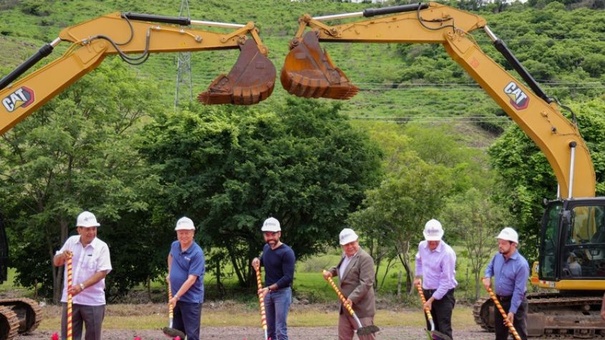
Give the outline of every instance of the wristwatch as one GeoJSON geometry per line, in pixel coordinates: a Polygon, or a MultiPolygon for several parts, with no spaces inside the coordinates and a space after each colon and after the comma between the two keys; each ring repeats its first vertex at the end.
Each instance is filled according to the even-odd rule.
{"type": "Polygon", "coordinates": [[[85,285],[82,283],[79,284],[79,285],[82,291],[85,289],[85,285]]]}

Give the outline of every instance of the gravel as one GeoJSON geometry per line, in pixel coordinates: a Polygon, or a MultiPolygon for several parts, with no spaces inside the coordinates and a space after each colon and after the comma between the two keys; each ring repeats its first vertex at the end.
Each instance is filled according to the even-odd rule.
{"type": "MultiPolygon", "coordinates": [[[[376,340],[427,340],[426,331],[420,326],[410,326],[419,318],[416,310],[383,308],[397,315],[397,320],[401,319],[401,326],[379,326],[381,330],[377,334],[376,340]]],[[[261,327],[245,326],[215,325],[215,327],[204,326],[204,320],[202,320],[201,340],[264,340],[264,333],[261,327]]],[[[103,340],[133,340],[138,337],[142,340],[167,340],[161,329],[142,329],[133,324],[129,330],[127,324],[124,329],[116,329],[107,327],[103,328],[103,340]]],[[[166,311],[166,304],[110,304],[107,310],[107,317],[163,315],[166,311]]],[[[289,327],[289,338],[295,340],[337,340],[337,324],[333,326],[323,327],[289,327]]],[[[495,338],[494,334],[485,332],[477,324],[459,321],[454,321],[454,340],[491,340],[495,338]],[[461,324],[467,325],[464,329],[461,324]]],[[[229,301],[218,303],[208,302],[204,307],[205,312],[219,311],[223,314],[238,313],[245,309],[239,304],[229,301]]],[[[337,313],[338,304],[328,305],[296,305],[295,310],[306,310],[305,313],[319,313],[323,315],[327,313],[337,313]]],[[[34,330],[31,334],[18,336],[15,340],[49,340],[56,330],[48,331],[48,327],[34,330]]],[[[61,306],[45,305],[43,309],[43,319],[58,318],[61,310],[61,306]]],[[[460,309],[459,313],[469,313],[460,309]]],[[[256,310],[251,314],[257,317],[256,310]]]]}
{"type": "MultiPolygon", "coordinates": [[[[262,328],[250,327],[202,327],[202,334],[201,339],[226,340],[264,340],[264,334],[262,328]]],[[[294,340],[298,339],[303,340],[311,339],[318,340],[338,340],[336,327],[289,327],[289,338],[294,340]]],[[[160,329],[156,330],[112,330],[103,330],[103,340],[132,340],[138,336],[142,340],[166,340],[167,338],[160,329]]],[[[383,327],[377,334],[376,338],[382,340],[420,340],[427,339],[425,331],[422,329],[405,327],[383,327]]],[[[455,330],[454,335],[454,340],[493,340],[495,335],[484,332],[478,329],[459,330],[455,330]]],[[[35,331],[31,334],[17,337],[18,340],[26,340],[51,339],[52,332],[42,331],[35,331]]]]}

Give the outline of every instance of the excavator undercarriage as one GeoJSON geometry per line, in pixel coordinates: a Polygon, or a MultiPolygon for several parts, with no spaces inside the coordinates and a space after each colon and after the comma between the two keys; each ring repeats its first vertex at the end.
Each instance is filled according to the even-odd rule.
{"type": "MultiPolygon", "coordinates": [[[[605,338],[605,331],[604,322],[600,316],[602,295],[591,296],[563,295],[556,293],[535,293],[527,295],[528,303],[528,333],[529,337],[588,339],[605,338]]],[[[494,316],[497,311],[492,300],[489,298],[480,299],[474,304],[473,313],[475,322],[488,332],[494,332],[494,316]]]]}
{"type": "Polygon", "coordinates": [[[15,312],[14,312],[9,308],[0,305],[0,339],[5,340],[13,339],[17,336],[18,332],[19,324],[19,320],[15,312]]]}
{"type": "Polygon", "coordinates": [[[41,309],[37,302],[33,300],[25,298],[17,298],[13,299],[0,299],[0,340],[9,340],[13,339],[19,334],[27,334],[35,330],[39,325],[42,318],[41,309]]]}

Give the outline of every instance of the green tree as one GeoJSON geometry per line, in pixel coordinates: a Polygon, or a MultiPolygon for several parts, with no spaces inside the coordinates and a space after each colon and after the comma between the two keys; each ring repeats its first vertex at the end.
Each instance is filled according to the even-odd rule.
{"type": "Polygon", "coordinates": [[[422,227],[427,220],[439,217],[439,212],[443,207],[444,201],[453,185],[449,171],[446,167],[439,165],[430,165],[417,158],[411,160],[400,172],[387,175],[379,187],[368,192],[364,205],[366,208],[352,214],[354,219],[369,223],[358,227],[365,233],[381,240],[383,244],[391,247],[394,255],[398,258],[404,268],[406,279],[406,291],[411,294],[412,290],[413,269],[411,265],[413,248],[420,239],[422,227]]]}
{"type": "Polygon", "coordinates": [[[253,282],[249,262],[262,248],[263,242],[259,228],[263,220],[270,216],[278,218],[282,225],[282,239],[294,249],[298,259],[313,254],[327,241],[331,242],[342,228],[347,214],[360,204],[367,189],[375,185],[379,177],[380,151],[361,130],[352,128],[347,119],[339,113],[339,105],[299,99],[288,99],[284,106],[276,107],[275,112],[260,112],[253,108],[228,107],[214,108],[201,108],[196,113],[186,111],[173,115],[163,115],[146,129],[147,141],[142,150],[147,155],[149,162],[161,169],[164,203],[161,209],[175,215],[187,214],[201,227],[202,243],[207,247],[227,249],[229,260],[242,286],[248,286],[253,282]]]}
{"type": "MultiPolygon", "coordinates": [[[[510,219],[505,208],[495,203],[491,200],[489,191],[483,192],[475,188],[471,188],[467,192],[447,198],[447,202],[443,212],[444,224],[456,237],[458,244],[462,244],[464,251],[457,256],[468,259],[474,287],[474,299],[477,300],[480,296],[480,290],[482,286],[480,280],[483,276],[483,270],[491,255],[493,255],[496,244],[495,236],[499,230],[509,225],[510,219]]],[[[460,275],[460,264],[457,269],[460,275]]]]}
{"type": "MultiPolygon", "coordinates": [[[[102,223],[98,235],[110,244],[112,252],[119,254],[122,249],[112,246],[112,240],[104,236],[112,234],[110,221],[119,221],[121,213],[144,210],[148,207],[139,189],[154,185],[154,178],[130,144],[143,116],[155,107],[157,102],[153,85],[140,81],[117,59],[109,59],[106,64],[82,79],[3,136],[0,152],[0,186],[3,211],[10,234],[12,264],[17,270],[16,282],[27,287],[37,286],[41,296],[53,296],[54,301],[58,300],[62,283],[62,268],[52,268],[52,257],[69,235],[74,233],[76,215],[83,210],[92,210],[102,223]]],[[[113,256],[115,267],[120,258],[113,256]]]]}
{"type": "MultiPolygon", "coordinates": [[[[497,201],[508,209],[513,215],[522,237],[526,239],[525,255],[530,259],[535,259],[537,255],[537,244],[540,220],[544,211],[542,204],[543,200],[556,198],[557,192],[557,182],[552,170],[546,158],[534,143],[516,126],[511,126],[489,149],[490,161],[501,179],[503,184],[508,190],[497,195],[497,201]]],[[[605,106],[605,101],[596,99],[588,102],[571,106],[576,111],[583,111],[577,117],[577,123],[591,153],[597,182],[596,194],[602,196],[605,192],[604,182],[605,174],[605,139],[602,132],[605,127],[605,119],[601,116],[605,106]]]]}
{"type": "MultiPolygon", "coordinates": [[[[383,165],[387,173],[380,186],[369,191],[362,209],[350,215],[348,223],[363,231],[364,239],[368,244],[377,265],[383,260],[387,260],[387,270],[390,263],[389,259],[395,257],[401,262],[406,273],[406,290],[411,293],[413,272],[411,266],[411,256],[412,248],[421,238],[422,227],[428,219],[442,217],[442,210],[449,197],[457,197],[472,188],[482,191],[491,187],[489,170],[486,166],[486,155],[480,150],[467,147],[463,142],[466,136],[461,136],[454,127],[445,125],[429,126],[422,124],[410,123],[405,126],[380,123],[366,124],[372,137],[382,146],[385,153],[383,165]]],[[[454,233],[446,233],[446,237],[451,240],[456,240],[460,235],[454,233]]]]}

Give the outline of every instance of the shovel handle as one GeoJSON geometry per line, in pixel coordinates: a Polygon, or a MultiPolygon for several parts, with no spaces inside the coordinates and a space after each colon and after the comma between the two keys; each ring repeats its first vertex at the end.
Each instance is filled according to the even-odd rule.
{"type": "MultiPolygon", "coordinates": [[[[259,298],[259,304],[260,308],[261,320],[262,329],[264,330],[265,334],[265,340],[269,339],[268,338],[267,330],[266,315],[264,302],[264,298],[260,293],[258,294],[259,298]]],[[[262,289],[261,275],[260,270],[260,266],[255,266],[257,267],[254,267],[256,274],[257,283],[258,291],[262,289]]]]}
{"type": "Polygon", "coordinates": [[[171,284],[169,279],[168,278],[167,282],[169,306],[169,323],[168,327],[171,328],[172,328],[173,318],[173,307],[170,301],[172,299],[171,284]]]}
{"type": "Polygon", "coordinates": [[[521,340],[521,339],[514,326],[508,319],[507,315],[499,301],[496,295],[490,287],[487,287],[487,291],[495,304],[495,305],[501,314],[504,320],[515,340],[521,340]]]}
{"type": "Polygon", "coordinates": [[[418,284],[416,285],[423,307],[424,311],[428,314],[429,318],[432,318],[431,314],[430,316],[430,312],[429,308],[425,308],[424,305],[426,303],[426,299],[423,292],[421,285],[422,284],[418,284]]]}
{"type": "MultiPolygon", "coordinates": [[[[331,277],[328,277],[327,280],[337,294],[343,305],[355,320],[361,329],[362,325],[360,321],[356,315],[353,309],[341,292],[337,286],[336,286],[331,277]]],[[[324,270],[323,270],[324,275],[328,271],[324,270]]]]}
{"type": "Polygon", "coordinates": [[[432,316],[432,315],[429,308],[425,308],[424,306],[426,302],[426,298],[425,297],[420,283],[416,285],[423,307],[423,311],[424,310],[428,320],[431,325],[431,326],[433,329],[430,331],[434,331],[434,323],[432,316]]]}
{"type": "Polygon", "coordinates": [[[72,340],[73,338],[72,330],[73,326],[72,315],[73,301],[73,297],[69,290],[73,284],[73,274],[72,253],[68,251],[66,260],[67,272],[67,292],[68,290],[67,297],[67,332],[66,336],[67,340],[72,340]]]}

